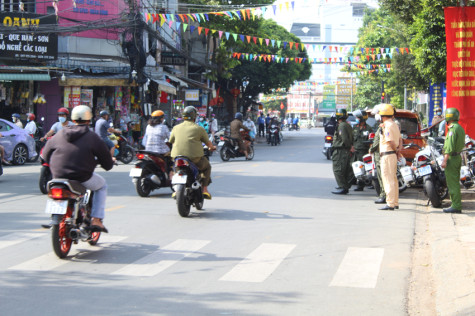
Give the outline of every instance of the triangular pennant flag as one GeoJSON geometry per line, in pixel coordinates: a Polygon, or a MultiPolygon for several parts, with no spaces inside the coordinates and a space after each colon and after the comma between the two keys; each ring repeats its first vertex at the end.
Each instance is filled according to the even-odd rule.
{"type": "Polygon", "coordinates": [[[229,39],[230,33],[229,32],[225,32],[225,36],[228,41],[229,39]]]}
{"type": "Polygon", "coordinates": [[[247,13],[248,20],[250,20],[250,9],[246,9],[246,13],[247,13]]]}
{"type": "Polygon", "coordinates": [[[409,54],[409,49],[407,48],[405,48],[407,54],[409,54]]]}
{"type": "Polygon", "coordinates": [[[290,58],[285,58],[285,62],[288,63],[289,59],[290,58]]]}
{"type": "Polygon", "coordinates": [[[190,25],[190,33],[192,34],[194,31],[196,27],[192,25],[190,25]]]}
{"type": "Polygon", "coordinates": [[[200,36],[203,28],[203,27],[198,27],[198,33],[200,36]]]}
{"type": "Polygon", "coordinates": [[[184,20],[184,18],[183,14],[179,14],[178,16],[182,22],[182,23],[186,22],[184,20]]]}
{"type": "Polygon", "coordinates": [[[174,24],[174,22],[170,20],[168,24],[171,29],[174,24]]]}
{"type": "Polygon", "coordinates": [[[184,23],[183,26],[183,31],[186,32],[188,25],[189,24],[184,23]]]}
{"type": "Polygon", "coordinates": [[[380,60],[381,58],[381,54],[377,54],[377,59],[380,60]]]}
{"type": "Polygon", "coordinates": [[[244,21],[245,19],[246,21],[246,13],[244,9],[240,10],[241,15],[244,21]]]}
{"type": "Polygon", "coordinates": [[[205,18],[206,16],[206,21],[209,21],[209,17],[208,14],[204,14],[205,18]]]}
{"type": "Polygon", "coordinates": [[[160,25],[162,28],[165,22],[167,20],[163,18],[163,15],[162,18],[160,21],[160,25]]]}
{"type": "Polygon", "coordinates": [[[276,11],[277,7],[276,5],[272,5],[272,7],[274,15],[276,15],[276,11]]]}
{"type": "Polygon", "coordinates": [[[263,43],[263,39],[261,38],[259,38],[259,42],[261,46],[263,43]]]}
{"type": "Polygon", "coordinates": [[[289,46],[291,50],[292,48],[292,47],[294,43],[295,42],[289,42],[289,46]]]}
{"type": "Polygon", "coordinates": [[[176,28],[178,31],[180,29],[181,23],[182,22],[175,22],[176,28]]]}
{"type": "Polygon", "coordinates": [[[149,13],[145,14],[145,18],[147,24],[150,18],[150,15],[148,14],[149,13]]]}
{"type": "Polygon", "coordinates": [[[371,54],[374,54],[374,48],[371,48],[371,54]]]}
{"type": "Polygon", "coordinates": [[[247,42],[250,43],[251,37],[252,36],[246,35],[247,42]]]}
{"type": "Polygon", "coordinates": [[[259,61],[262,61],[262,56],[259,56],[259,61]]]}
{"type": "Polygon", "coordinates": [[[237,43],[237,35],[239,34],[233,33],[232,34],[234,39],[237,43]]]}
{"type": "Polygon", "coordinates": [[[274,48],[275,44],[275,40],[272,39],[271,42],[271,43],[274,48]]]}
{"type": "Polygon", "coordinates": [[[244,43],[245,41],[245,36],[241,34],[239,36],[242,42],[244,43]]]}
{"type": "Polygon", "coordinates": [[[297,51],[299,48],[299,43],[295,43],[295,47],[297,51]]]}
{"type": "Polygon", "coordinates": [[[266,38],[265,41],[267,46],[269,46],[269,39],[266,38]]]}
{"type": "Polygon", "coordinates": [[[240,20],[242,19],[241,12],[239,11],[235,11],[237,15],[240,20]]]}
{"type": "Polygon", "coordinates": [[[278,40],[277,43],[277,47],[280,48],[282,42],[278,40]]]}
{"type": "Polygon", "coordinates": [[[293,1],[291,2],[292,10],[294,10],[294,7],[295,1],[293,1]]]}
{"type": "Polygon", "coordinates": [[[333,46],[329,46],[329,50],[331,53],[332,49],[333,46]]]}
{"type": "Polygon", "coordinates": [[[157,22],[159,19],[159,14],[153,14],[153,23],[157,22]]]}
{"type": "Polygon", "coordinates": [[[254,44],[257,44],[257,37],[253,37],[253,40],[254,44]]]}
{"type": "Polygon", "coordinates": [[[209,29],[207,28],[205,28],[205,35],[208,36],[209,29]]]}
{"type": "Polygon", "coordinates": [[[220,31],[218,32],[219,34],[219,39],[221,39],[223,32],[224,31],[220,31]]]}
{"type": "Polygon", "coordinates": [[[285,49],[287,45],[287,42],[284,41],[283,44],[283,48],[285,49]]]}

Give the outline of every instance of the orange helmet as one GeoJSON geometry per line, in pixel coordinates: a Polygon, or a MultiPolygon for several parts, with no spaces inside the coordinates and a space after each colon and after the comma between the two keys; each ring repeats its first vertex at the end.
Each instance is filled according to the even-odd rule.
{"type": "Polygon", "coordinates": [[[164,112],[161,110],[157,110],[155,111],[150,115],[153,117],[159,117],[164,116],[164,112]]]}

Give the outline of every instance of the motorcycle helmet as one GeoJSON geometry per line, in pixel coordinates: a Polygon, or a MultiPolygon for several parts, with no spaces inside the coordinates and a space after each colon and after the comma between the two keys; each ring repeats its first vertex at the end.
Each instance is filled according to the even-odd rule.
{"type": "Polygon", "coordinates": [[[338,109],[337,108],[336,115],[336,116],[338,120],[341,119],[346,119],[348,117],[346,109],[340,109],[342,108],[338,109]]]}
{"type": "Polygon", "coordinates": [[[13,113],[12,115],[12,119],[13,117],[19,119],[20,119],[20,114],[16,113],[13,113]]]}
{"type": "Polygon", "coordinates": [[[27,115],[26,113],[27,117],[30,121],[34,121],[36,117],[33,113],[27,113],[27,115]]]}
{"type": "Polygon", "coordinates": [[[235,119],[241,120],[242,121],[243,120],[243,116],[242,113],[238,112],[235,114],[235,119]]]}
{"type": "Polygon", "coordinates": [[[60,108],[59,108],[57,112],[58,115],[69,115],[70,113],[68,109],[64,107],[60,108]]]}
{"type": "Polygon", "coordinates": [[[380,106],[379,113],[381,116],[393,116],[395,113],[393,106],[390,104],[382,104],[384,105],[380,106]]]}
{"type": "Polygon", "coordinates": [[[441,115],[442,113],[442,109],[439,107],[435,108],[434,110],[436,114],[437,115],[441,115]]]}
{"type": "Polygon", "coordinates": [[[458,109],[454,108],[447,108],[445,114],[445,118],[446,122],[455,121],[459,121],[460,115],[458,109]]]}
{"type": "Polygon", "coordinates": [[[183,111],[182,116],[184,120],[192,121],[194,122],[196,118],[197,114],[197,111],[195,107],[193,106],[187,106],[183,111]]]}
{"type": "Polygon", "coordinates": [[[151,116],[154,117],[160,117],[164,116],[164,112],[160,110],[155,110],[157,111],[152,112],[151,116]]]}
{"type": "Polygon", "coordinates": [[[73,108],[71,116],[71,119],[74,121],[90,121],[92,118],[93,117],[91,108],[85,105],[80,105],[73,108]]]}
{"type": "Polygon", "coordinates": [[[100,112],[100,116],[102,117],[108,115],[110,115],[108,111],[107,110],[103,110],[100,112]]]}

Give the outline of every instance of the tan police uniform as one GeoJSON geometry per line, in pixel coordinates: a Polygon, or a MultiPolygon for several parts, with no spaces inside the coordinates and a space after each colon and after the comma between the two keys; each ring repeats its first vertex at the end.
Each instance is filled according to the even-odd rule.
{"type": "Polygon", "coordinates": [[[382,133],[380,141],[381,170],[384,189],[386,193],[386,202],[388,206],[393,208],[398,205],[399,192],[397,176],[397,155],[395,150],[390,146],[389,141],[393,141],[398,146],[400,142],[401,136],[398,125],[391,119],[384,121],[382,128],[382,133]]]}

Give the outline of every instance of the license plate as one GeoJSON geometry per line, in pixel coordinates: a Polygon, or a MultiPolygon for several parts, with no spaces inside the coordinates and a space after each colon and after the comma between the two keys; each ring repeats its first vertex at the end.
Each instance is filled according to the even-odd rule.
{"type": "Polygon", "coordinates": [[[50,214],[57,214],[62,215],[66,214],[68,202],[68,200],[54,200],[48,199],[46,204],[45,213],[50,214]]]}
{"type": "Polygon", "coordinates": [[[324,147],[328,148],[332,146],[332,144],[330,143],[326,143],[325,142],[324,147]]]}
{"type": "Polygon", "coordinates": [[[410,167],[404,167],[400,169],[400,171],[404,178],[406,176],[410,176],[412,175],[412,171],[410,167]]]}
{"type": "Polygon", "coordinates": [[[184,175],[175,174],[172,179],[172,184],[186,184],[187,178],[187,177],[188,176],[184,175]]]}
{"type": "Polygon", "coordinates": [[[220,141],[218,144],[219,148],[220,147],[224,145],[224,141],[220,141]]]}
{"type": "Polygon", "coordinates": [[[417,169],[420,176],[424,176],[432,173],[432,171],[431,166],[427,165],[423,167],[417,169]]]}
{"type": "Polygon", "coordinates": [[[142,170],[144,169],[138,168],[134,168],[130,170],[129,176],[132,177],[141,177],[142,174],[142,170]]]}
{"type": "Polygon", "coordinates": [[[372,163],[368,163],[370,164],[365,164],[365,169],[366,171],[370,171],[374,168],[373,167],[372,163]]]}

